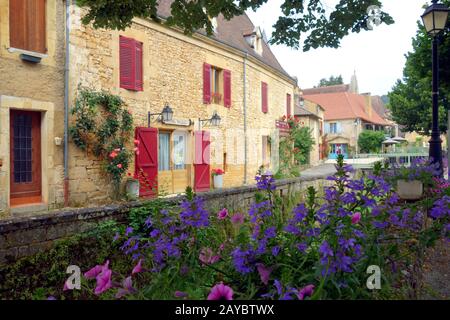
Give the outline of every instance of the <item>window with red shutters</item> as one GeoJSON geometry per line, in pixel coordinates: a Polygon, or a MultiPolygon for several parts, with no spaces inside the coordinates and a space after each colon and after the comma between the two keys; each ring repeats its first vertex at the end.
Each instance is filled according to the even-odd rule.
{"type": "Polygon", "coordinates": [[[139,91],[143,91],[143,45],[142,43],[131,38],[120,36],[120,87],[128,90],[139,91]]]}
{"type": "Polygon", "coordinates": [[[206,104],[210,104],[211,102],[211,65],[204,63],[203,68],[203,103],[206,104]]]}
{"type": "Polygon", "coordinates": [[[224,79],[224,106],[227,107],[231,107],[231,73],[229,70],[225,70],[223,71],[224,79]]]}
{"type": "Polygon", "coordinates": [[[291,115],[291,96],[292,95],[288,94],[287,95],[286,109],[287,117],[290,117],[291,115]]]}
{"type": "Polygon", "coordinates": [[[267,83],[263,82],[262,81],[261,90],[262,110],[263,113],[267,113],[268,111],[268,87],[267,83]]]}

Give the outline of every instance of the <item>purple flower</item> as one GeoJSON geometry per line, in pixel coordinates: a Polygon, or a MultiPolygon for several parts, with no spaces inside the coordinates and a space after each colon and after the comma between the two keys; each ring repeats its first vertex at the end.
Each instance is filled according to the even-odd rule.
{"type": "Polygon", "coordinates": [[[211,290],[207,298],[207,300],[233,300],[233,292],[232,288],[226,285],[225,286],[222,282],[220,283],[215,285],[211,290]]]}
{"type": "Polygon", "coordinates": [[[185,292],[179,291],[175,291],[174,296],[177,298],[187,298],[188,296],[189,295],[185,292]]]}
{"type": "Polygon", "coordinates": [[[271,251],[273,256],[275,256],[275,257],[279,255],[281,248],[280,250],[280,246],[275,246],[271,249],[273,250],[271,251]]]}
{"type": "Polygon", "coordinates": [[[252,250],[243,250],[240,248],[236,248],[232,253],[233,262],[236,270],[240,273],[242,274],[246,274],[252,272],[254,269],[255,252],[252,250]]]}
{"type": "Polygon", "coordinates": [[[353,214],[351,220],[352,224],[358,224],[360,222],[361,218],[361,213],[359,212],[357,212],[353,214]]]}
{"type": "Polygon", "coordinates": [[[106,268],[96,277],[97,283],[97,285],[94,292],[97,296],[104,292],[108,290],[112,287],[112,283],[111,278],[112,274],[112,270],[106,268]]]}
{"type": "Polygon", "coordinates": [[[220,256],[219,255],[215,255],[212,249],[210,248],[202,248],[201,252],[200,250],[199,260],[205,265],[210,265],[215,263],[220,260],[220,256]]]}
{"type": "Polygon", "coordinates": [[[93,279],[95,278],[101,273],[109,268],[109,261],[108,259],[104,265],[97,265],[85,273],[84,275],[86,279],[93,279]]]}
{"type": "Polygon", "coordinates": [[[269,268],[265,266],[261,263],[257,263],[256,266],[262,282],[263,284],[268,285],[270,275],[273,270],[273,268],[269,268]]]}
{"type": "Polygon", "coordinates": [[[240,213],[235,213],[231,218],[231,222],[236,225],[241,224],[243,224],[245,220],[244,214],[240,213]]]}
{"type": "Polygon", "coordinates": [[[184,200],[180,205],[182,209],[180,216],[182,223],[189,226],[196,227],[205,227],[209,225],[209,215],[208,211],[204,207],[204,203],[203,199],[199,197],[195,197],[192,201],[184,200]]]}
{"type": "Polygon", "coordinates": [[[315,286],[311,284],[304,287],[299,290],[297,295],[299,300],[304,300],[305,297],[312,296],[312,295],[314,291],[315,286]]]}
{"type": "Polygon", "coordinates": [[[143,271],[142,264],[142,260],[141,258],[133,269],[132,271],[132,275],[139,273],[143,271]]]}
{"type": "Polygon", "coordinates": [[[328,263],[328,258],[334,256],[334,254],[330,246],[326,240],[320,245],[319,250],[320,255],[321,253],[322,260],[321,258],[321,263],[324,265],[328,263]]]}
{"type": "Polygon", "coordinates": [[[57,300],[54,296],[50,296],[46,299],[49,300],[57,300]]]}
{"type": "Polygon", "coordinates": [[[119,289],[116,295],[116,298],[119,299],[126,295],[136,293],[137,291],[132,285],[132,277],[130,276],[123,281],[122,285],[123,287],[119,289]]]}
{"type": "Polygon", "coordinates": [[[217,217],[220,220],[224,220],[228,215],[228,210],[225,208],[224,208],[218,212],[217,217]]]}
{"type": "Polygon", "coordinates": [[[133,232],[135,230],[130,226],[126,228],[125,236],[127,236],[133,232]]]}

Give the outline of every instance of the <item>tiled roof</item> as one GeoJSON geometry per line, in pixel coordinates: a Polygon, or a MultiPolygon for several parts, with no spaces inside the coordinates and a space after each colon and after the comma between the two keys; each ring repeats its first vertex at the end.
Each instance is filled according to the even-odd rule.
{"type": "Polygon", "coordinates": [[[306,116],[319,118],[319,116],[308,110],[304,108],[299,106],[295,106],[294,116],[306,116]]]}
{"type": "MultiPolygon", "coordinates": [[[[288,77],[293,81],[296,80],[288,74],[283,68],[271,50],[268,44],[264,40],[262,41],[263,49],[262,55],[260,55],[254,51],[246,41],[244,35],[252,33],[255,27],[247,15],[243,13],[243,15],[234,17],[228,21],[221,15],[217,18],[217,31],[211,38],[230,46],[243,52],[245,52],[288,77]]],[[[159,5],[158,8],[158,15],[163,18],[170,16],[172,0],[158,0],[159,5]]],[[[199,33],[206,35],[205,30],[200,30],[199,33]]]]}
{"type": "Polygon", "coordinates": [[[373,109],[370,116],[366,111],[366,97],[362,95],[359,95],[346,92],[338,92],[336,93],[319,94],[309,95],[304,95],[303,98],[320,105],[324,108],[325,112],[324,117],[326,121],[333,120],[355,119],[359,118],[374,124],[385,125],[389,124],[373,109]]]}
{"type": "Polygon", "coordinates": [[[372,106],[374,109],[379,115],[385,119],[390,119],[390,112],[382,100],[380,96],[372,96],[372,106]]]}
{"type": "Polygon", "coordinates": [[[323,94],[327,93],[346,92],[350,92],[350,85],[348,84],[343,84],[341,85],[337,85],[321,87],[316,88],[302,89],[302,91],[304,95],[323,94]]]}

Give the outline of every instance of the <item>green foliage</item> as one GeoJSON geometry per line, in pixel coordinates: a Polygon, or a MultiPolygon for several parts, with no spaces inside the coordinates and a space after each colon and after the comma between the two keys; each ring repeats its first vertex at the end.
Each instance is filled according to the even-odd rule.
{"type": "Polygon", "coordinates": [[[324,87],[328,86],[339,85],[344,84],[343,80],[342,75],[338,75],[340,76],[330,76],[329,80],[325,78],[321,79],[318,85],[318,87],[324,87]]]}
{"type": "Polygon", "coordinates": [[[74,123],[69,129],[69,133],[75,145],[81,149],[105,161],[104,167],[106,172],[109,173],[116,185],[119,185],[129,166],[131,158],[134,153],[126,149],[126,145],[130,142],[131,136],[133,129],[133,119],[131,114],[126,108],[124,101],[118,96],[113,95],[103,91],[97,92],[84,88],[80,88],[75,102],[75,106],[70,110],[74,118],[74,123]]]}
{"type": "MultiPolygon", "coordinates": [[[[382,3],[378,0],[340,0],[332,12],[326,11],[320,0],[309,0],[291,1],[285,0],[281,6],[282,14],[273,26],[275,30],[270,41],[273,44],[283,44],[295,48],[303,47],[304,51],[320,47],[330,47],[337,48],[340,44],[340,40],[351,32],[358,33],[362,30],[367,30],[367,21],[368,17],[367,8],[372,5],[382,8],[382,3]],[[301,38],[304,34],[306,37],[302,43],[301,38]]],[[[116,0],[77,0],[77,4],[88,9],[87,15],[83,17],[83,23],[87,24],[92,22],[95,28],[125,29],[130,26],[134,17],[150,18],[156,22],[162,22],[167,25],[181,28],[187,34],[191,34],[197,30],[205,29],[208,35],[212,35],[213,29],[210,17],[216,17],[222,14],[226,20],[244,13],[246,9],[256,10],[268,0],[244,0],[234,1],[230,0],[196,1],[174,0],[171,6],[171,15],[167,17],[157,17],[158,0],[136,0],[132,1],[116,0]]],[[[394,22],[389,14],[382,12],[381,19],[382,23],[390,24],[394,22]]]]}
{"type": "Polygon", "coordinates": [[[290,130],[289,135],[281,140],[279,146],[279,153],[280,157],[279,166],[279,171],[276,173],[275,178],[296,177],[300,176],[300,171],[299,166],[302,165],[309,164],[310,153],[315,142],[312,136],[312,129],[301,125],[297,119],[291,118],[287,119],[288,124],[289,122],[290,130]]]}
{"type": "MultiPolygon", "coordinates": [[[[403,72],[403,79],[397,82],[388,96],[390,101],[388,106],[392,112],[392,116],[394,121],[403,126],[405,131],[416,131],[422,134],[429,135],[431,131],[432,117],[432,45],[431,37],[427,33],[421,22],[418,22],[418,30],[415,37],[412,41],[413,50],[406,55],[407,60],[403,72]]],[[[444,133],[447,129],[447,115],[446,108],[449,108],[448,102],[444,102],[450,100],[450,70],[448,67],[450,64],[450,42],[449,31],[440,38],[439,50],[440,82],[439,94],[442,99],[439,105],[439,127],[444,133]]],[[[450,0],[444,0],[443,3],[450,7],[450,0]]]]}
{"type": "Polygon", "coordinates": [[[361,132],[361,133],[358,138],[358,144],[361,153],[376,153],[380,151],[382,146],[382,143],[385,139],[385,133],[381,131],[373,131],[368,130],[361,132]]]}

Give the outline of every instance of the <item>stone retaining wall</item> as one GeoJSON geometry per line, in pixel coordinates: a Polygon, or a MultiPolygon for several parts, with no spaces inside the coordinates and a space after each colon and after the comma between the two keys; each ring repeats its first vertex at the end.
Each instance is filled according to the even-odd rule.
{"type": "MultiPolygon", "coordinates": [[[[50,248],[55,240],[61,239],[72,235],[90,230],[101,222],[114,219],[119,222],[125,222],[130,209],[141,206],[141,202],[137,201],[124,204],[103,206],[94,208],[72,209],[67,209],[27,218],[17,218],[6,220],[0,220],[0,264],[2,264],[43,251],[50,248]]],[[[246,210],[252,202],[256,191],[256,186],[252,185],[208,192],[200,194],[206,201],[207,208],[213,210],[226,207],[232,210],[246,210]]],[[[277,181],[277,191],[286,196],[305,190],[310,186],[320,188],[329,183],[324,176],[317,175],[313,177],[302,177],[277,181]]],[[[183,197],[178,196],[167,199],[169,203],[178,204],[183,197]]]]}

